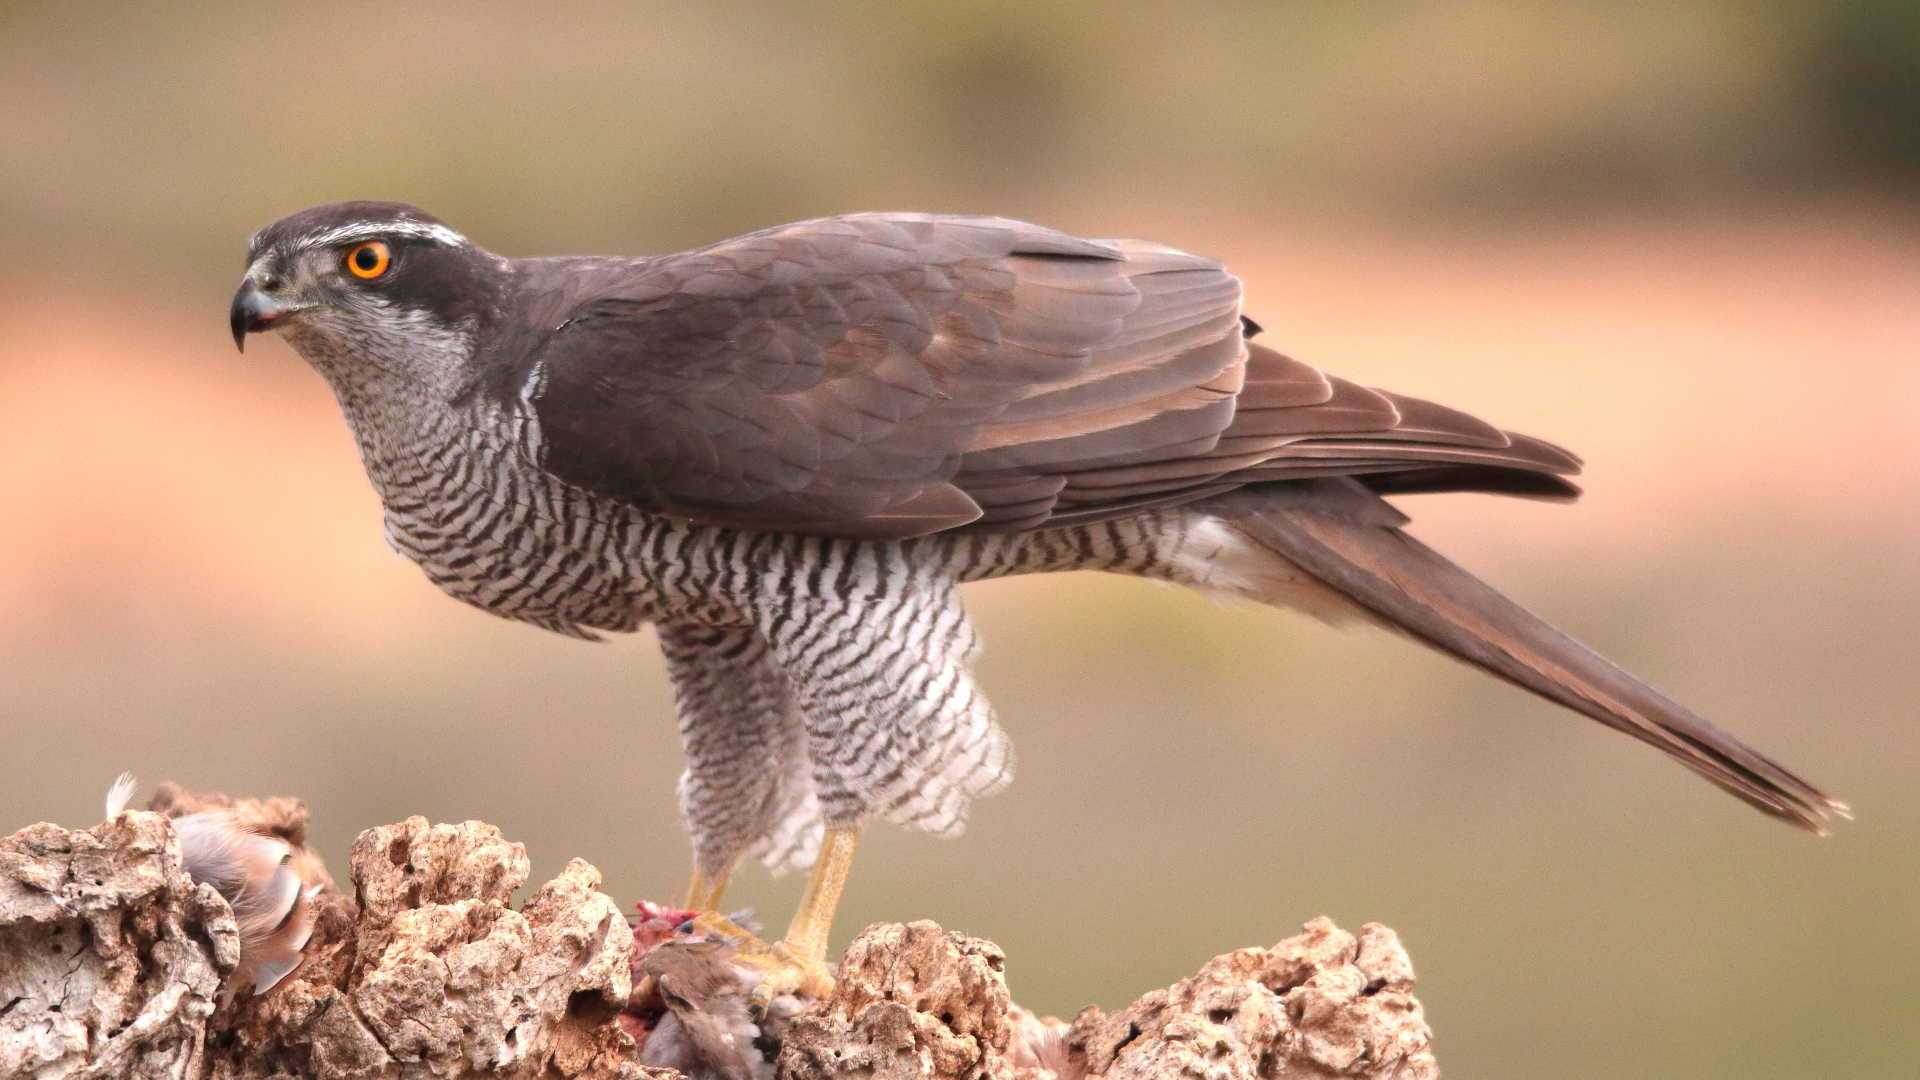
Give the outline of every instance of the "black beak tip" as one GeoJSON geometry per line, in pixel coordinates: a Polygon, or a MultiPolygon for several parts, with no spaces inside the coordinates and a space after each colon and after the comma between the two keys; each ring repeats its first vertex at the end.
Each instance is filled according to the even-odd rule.
{"type": "Polygon", "coordinates": [[[230,327],[237,350],[244,352],[246,335],[267,329],[284,313],[269,296],[262,292],[256,284],[249,280],[243,283],[234,296],[230,309],[230,327]]]}

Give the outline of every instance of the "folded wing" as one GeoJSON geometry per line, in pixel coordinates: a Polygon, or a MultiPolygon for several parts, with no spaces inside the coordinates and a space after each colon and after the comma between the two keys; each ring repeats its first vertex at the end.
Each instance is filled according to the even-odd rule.
{"type": "Polygon", "coordinates": [[[541,464],[570,482],[644,508],[713,524],[863,537],[906,537],[954,529],[1026,530],[1100,520],[1204,499],[1240,487],[1336,475],[1356,476],[1378,491],[1484,490],[1539,496],[1573,496],[1571,454],[1437,405],[1357,386],[1248,341],[1239,282],[1216,262],[1146,242],[1085,240],[1007,219],[888,214],[830,218],[767,230],[691,252],[594,271],[570,285],[585,292],[532,355],[520,380],[539,427],[541,464]]]}

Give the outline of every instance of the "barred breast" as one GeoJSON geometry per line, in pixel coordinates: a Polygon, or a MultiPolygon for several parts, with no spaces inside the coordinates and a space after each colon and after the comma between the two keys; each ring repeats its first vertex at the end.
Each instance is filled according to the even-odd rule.
{"type": "Polygon", "coordinates": [[[386,538],[446,593],[489,612],[578,637],[594,631],[627,632],[660,620],[736,626],[752,621],[750,611],[841,593],[925,587],[918,577],[966,581],[1039,572],[1092,569],[1159,577],[1176,576],[1161,561],[1169,532],[1182,531],[1181,516],[1165,514],[1020,535],[958,534],[901,542],[879,542],[713,528],[646,513],[571,486],[533,465],[523,446],[529,434],[515,416],[412,413],[409,425],[380,425],[380,436],[361,444],[368,471],[385,507],[386,538]],[[857,565],[890,569],[879,581],[860,580],[848,570],[857,565]]]}
{"type": "Polygon", "coordinates": [[[637,555],[668,523],[608,506],[528,466],[516,443],[522,435],[502,410],[415,402],[400,408],[376,401],[343,402],[370,480],[383,503],[386,540],[447,594],[493,614],[574,636],[591,637],[594,631],[629,632],[657,615],[663,604],[647,577],[634,573],[637,555]]]}
{"type": "Polygon", "coordinates": [[[595,631],[628,632],[654,621],[734,626],[753,624],[754,614],[836,594],[883,595],[893,589],[1057,570],[1102,569],[1148,576],[1170,576],[1161,561],[1169,531],[1181,528],[1178,515],[1160,515],[1024,534],[963,533],[892,542],[750,532],[710,527],[644,512],[571,485],[535,465],[539,429],[528,413],[497,402],[465,400],[442,389],[342,380],[334,384],[371,481],[383,504],[387,540],[445,592],[485,611],[573,636],[592,637],[595,631]],[[878,582],[849,572],[855,566],[882,570],[878,582]]]}

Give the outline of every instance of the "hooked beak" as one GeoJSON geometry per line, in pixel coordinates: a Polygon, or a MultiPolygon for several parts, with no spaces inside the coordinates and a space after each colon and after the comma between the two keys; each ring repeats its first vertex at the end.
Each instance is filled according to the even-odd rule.
{"type": "Polygon", "coordinates": [[[261,289],[250,277],[243,282],[233,299],[230,309],[230,325],[237,348],[244,353],[245,336],[249,333],[264,331],[271,328],[297,309],[280,301],[261,289]]]}

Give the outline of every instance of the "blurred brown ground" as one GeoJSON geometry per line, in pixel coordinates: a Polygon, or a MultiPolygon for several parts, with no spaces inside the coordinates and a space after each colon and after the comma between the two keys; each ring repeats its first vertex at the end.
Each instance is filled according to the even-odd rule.
{"type": "MultiPolygon", "coordinates": [[[[1455,404],[1583,453],[1588,496],[1572,508],[1468,497],[1407,500],[1423,538],[1854,803],[1861,819],[1821,842],[1769,823],[1637,745],[1394,640],[1096,576],[987,584],[971,595],[988,647],[982,675],[1022,753],[1020,779],[954,844],[878,829],[866,847],[840,927],[923,915],[1002,943],[1017,997],[1040,1010],[1124,1002],[1229,946],[1278,940],[1314,913],[1395,925],[1415,956],[1442,1058],[1458,1076],[1534,1076],[1538,1061],[1585,1062],[1590,1076],[1902,1076],[1920,1051],[1920,843],[1917,631],[1920,594],[1920,172],[1879,65],[1909,26],[1881,4],[1844,4],[1825,15],[1724,4],[1627,16],[1419,4],[1379,19],[1342,8],[883,8],[596,11],[294,14],[239,7],[168,16],[11,6],[0,12],[0,491],[0,830],[43,818],[85,824],[116,770],[231,791],[304,795],[336,870],[356,830],[412,814],[490,820],[530,846],[540,875],[581,854],[623,899],[672,896],[684,875],[669,694],[647,640],[588,647],[481,616],[440,596],[381,542],[377,506],[325,387],[278,341],[232,354],[223,315],[247,233],[278,214],[329,197],[408,197],[504,253],[664,250],[791,218],[856,208],[915,207],[1012,213],[1094,235],[1143,234],[1228,259],[1275,345],[1346,376],[1455,404]]],[[[779,924],[798,887],[750,872],[735,893],[779,924]]]]}

